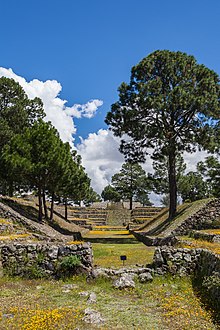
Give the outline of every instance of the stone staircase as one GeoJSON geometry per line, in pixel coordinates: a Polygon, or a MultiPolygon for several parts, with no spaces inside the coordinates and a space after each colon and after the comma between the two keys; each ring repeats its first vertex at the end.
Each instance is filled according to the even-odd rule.
{"type": "Polygon", "coordinates": [[[117,209],[108,209],[107,212],[107,225],[110,226],[115,226],[123,228],[125,226],[130,222],[131,216],[131,211],[127,209],[119,208],[117,209]]]}
{"type": "Polygon", "coordinates": [[[147,224],[149,223],[162,212],[164,208],[160,207],[137,207],[131,211],[131,216],[130,227],[133,227],[142,224],[147,224]]]}
{"type": "Polygon", "coordinates": [[[96,208],[88,207],[70,207],[68,211],[68,221],[84,227],[85,228],[93,229],[91,228],[94,226],[104,226],[106,225],[107,215],[107,210],[105,209],[96,208]]]}

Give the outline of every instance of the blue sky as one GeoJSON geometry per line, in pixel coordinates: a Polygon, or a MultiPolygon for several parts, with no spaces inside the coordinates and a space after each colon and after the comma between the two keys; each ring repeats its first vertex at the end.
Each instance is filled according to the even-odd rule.
{"type": "Polygon", "coordinates": [[[131,67],[136,64],[144,57],[156,49],[180,50],[193,55],[202,63],[218,72],[220,71],[220,41],[219,34],[220,0],[186,0],[182,1],[170,0],[80,0],[19,0],[1,1],[1,14],[0,26],[2,46],[0,56],[1,61],[0,65],[6,68],[12,68],[14,72],[30,80],[36,78],[42,80],[54,79],[61,83],[62,87],[61,96],[71,104],[76,103],[83,103],[91,99],[102,99],[104,103],[93,120],[76,120],[78,134],[86,137],[87,133],[105,127],[104,118],[112,103],[117,100],[117,89],[122,81],[128,81],[131,67]]]}
{"type": "MultiPolygon", "coordinates": [[[[95,99],[103,101],[103,106],[97,106],[96,114],[92,119],[85,116],[74,117],[74,123],[77,131],[69,130],[74,133],[75,142],[79,142],[79,136],[83,137],[83,143],[79,148],[85,159],[85,165],[93,179],[102,184],[93,184],[101,189],[109,180],[112,174],[120,168],[122,159],[118,152],[114,151],[118,142],[106,130],[104,119],[111,106],[117,99],[117,89],[122,81],[129,81],[131,67],[137,64],[141,59],[157,49],[179,50],[195,56],[197,61],[220,73],[220,30],[219,26],[220,8],[220,0],[79,0],[5,0],[0,3],[1,15],[0,23],[1,39],[0,67],[12,69],[14,73],[28,81],[37,80],[28,87],[31,95],[34,84],[40,96],[50,93],[62,107],[62,100],[67,100],[66,106],[71,107],[75,104],[85,104],[89,101],[95,99]],[[40,82],[45,82],[49,80],[56,80],[62,87],[62,91],[57,83],[49,83],[41,86],[40,82]],[[55,94],[60,92],[58,102],[55,94]],[[104,154],[108,149],[108,155],[104,154]],[[100,129],[104,130],[98,133],[100,129]]],[[[191,157],[189,163],[194,163],[191,157]]]]}

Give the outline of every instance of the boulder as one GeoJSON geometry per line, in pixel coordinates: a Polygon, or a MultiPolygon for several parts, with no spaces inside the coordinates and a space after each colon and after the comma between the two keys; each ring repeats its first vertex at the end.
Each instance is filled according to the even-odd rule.
{"type": "Polygon", "coordinates": [[[123,274],[122,276],[117,279],[113,282],[113,286],[118,289],[131,288],[135,288],[135,283],[133,279],[133,278],[134,277],[129,274],[123,274]]]}
{"type": "Polygon", "coordinates": [[[100,313],[90,308],[86,308],[84,312],[85,314],[85,315],[82,320],[87,323],[90,324],[95,324],[97,325],[102,324],[104,323],[104,319],[102,318],[100,313]]]}
{"type": "Polygon", "coordinates": [[[151,282],[153,281],[153,275],[152,277],[151,273],[147,272],[148,273],[141,273],[138,278],[140,279],[138,280],[142,283],[151,282]]]}

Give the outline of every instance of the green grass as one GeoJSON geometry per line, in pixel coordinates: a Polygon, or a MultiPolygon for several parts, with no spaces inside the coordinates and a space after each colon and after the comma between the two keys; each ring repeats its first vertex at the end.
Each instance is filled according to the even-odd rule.
{"type": "Polygon", "coordinates": [[[199,200],[192,203],[186,203],[179,206],[178,205],[176,217],[171,221],[168,218],[168,210],[164,210],[149,223],[144,225],[139,228],[139,231],[143,231],[148,233],[148,235],[150,235],[157,236],[155,235],[165,236],[170,235],[173,230],[174,230],[184,221],[190,216],[197,212],[202,208],[209,202],[211,201],[211,197],[210,199],[199,200]]]}
{"type": "Polygon", "coordinates": [[[181,247],[194,249],[196,248],[200,248],[207,249],[214,253],[219,254],[220,254],[220,243],[216,242],[209,242],[205,240],[192,238],[193,237],[184,236],[183,237],[179,237],[180,241],[181,241],[180,246],[181,247]]]}
{"type": "Polygon", "coordinates": [[[201,306],[198,298],[194,295],[192,286],[189,278],[173,278],[157,277],[152,283],[146,284],[136,283],[136,288],[131,290],[121,290],[114,289],[110,280],[100,279],[89,284],[86,283],[85,278],[81,277],[74,277],[67,282],[43,280],[28,281],[26,280],[3,278],[0,281],[0,308],[1,312],[0,323],[0,329],[4,330],[8,329],[19,330],[38,330],[42,329],[46,330],[61,329],[97,329],[97,326],[86,325],[82,320],[84,308],[89,307],[101,313],[101,316],[105,319],[105,323],[99,328],[103,330],[119,329],[162,330],[178,330],[182,329],[187,330],[192,330],[196,329],[201,330],[206,329],[213,330],[218,328],[214,326],[209,314],[201,306]],[[87,305],[87,297],[79,295],[82,291],[94,292],[97,296],[97,302],[91,305],[87,305]],[[63,285],[72,284],[72,288],[68,289],[63,285]]]}
{"type": "Polygon", "coordinates": [[[89,241],[93,243],[101,243],[108,244],[110,243],[115,244],[138,243],[135,237],[131,234],[130,234],[128,230],[92,230],[82,236],[84,240],[89,241]]]}
{"type": "Polygon", "coordinates": [[[120,259],[120,255],[126,255],[127,259],[125,262],[125,266],[133,266],[137,264],[141,265],[145,265],[152,262],[154,252],[155,248],[153,247],[147,247],[141,243],[133,244],[108,244],[94,243],[92,244],[94,256],[94,264],[98,266],[105,267],[111,267],[118,268],[123,266],[122,262],[120,259]]]}

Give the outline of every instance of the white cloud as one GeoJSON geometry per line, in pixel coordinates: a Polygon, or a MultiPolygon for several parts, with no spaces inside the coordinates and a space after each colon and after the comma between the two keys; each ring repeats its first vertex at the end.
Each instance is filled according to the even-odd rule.
{"type": "Polygon", "coordinates": [[[91,179],[91,183],[94,189],[100,194],[103,188],[111,182],[112,175],[119,171],[124,160],[122,154],[118,151],[119,145],[119,139],[114,136],[111,131],[101,129],[96,133],[89,134],[87,139],[81,139],[81,143],[77,145],[78,152],[82,157],[82,162],[85,167],[86,171],[91,179]]]}
{"type": "MultiPolygon", "coordinates": [[[[48,80],[44,82],[37,79],[28,82],[22,77],[15,74],[11,69],[7,69],[0,67],[0,77],[3,76],[15,79],[23,87],[29,98],[40,97],[43,102],[46,114],[46,120],[51,121],[53,125],[57,128],[63,141],[67,141],[72,144],[74,139],[73,136],[77,131],[72,118],[83,118],[81,117],[91,118],[96,114],[97,110],[103,103],[101,100],[92,100],[82,105],[76,104],[70,107],[66,106],[67,101],[60,98],[59,95],[62,89],[61,84],[55,80],[48,80]]],[[[77,145],[78,152],[82,157],[83,164],[91,180],[92,186],[99,194],[106,185],[110,184],[112,175],[119,172],[124,161],[122,154],[118,150],[120,142],[119,138],[115,137],[111,131],[102,129],[96,133],[92,133],[85,139],[81,139],[81,143],[77,145]]],[[[187,171],[195,171],[197,163],[205,158],[208,154],[204,151],[198,152],[192,154],[184,153],[184,158],[187,165],[187,171]]],[[[146,163],[142,165],[146,172],[152,172],[152,161],[148,155],[146,163]]],[[[150,194],[151,199],[157,206],[161,197],[154,194],[150,194]]]]}
{"type": "Polygon", "coordinates": [[[186,152],[183,154],[184,160],[186,163],[187,167],[186,171],[188,172],[192,171],[196,171],[196,166],[198,162],[203,161],[204,161],[206,157],[210,155],[207,151],[198,151],[198,150],[194,153],[186,153],[186,152]]]}
{"type": "Polygon", "coordinates": [[[92,100],[83,105],[75,104],[71,107],[66,106],[67,101],[60,98],[59,93],[61,92],[62,88],[61,84],[55,80],[48,80],[44,82],[37,79],[35,79],[29,82],[24,79],[23,77],[19,76],[12,71],[12,69],[7,69],[0,66],[0,77],[5,76],[5,77],[12,78],[20,84],[23,88],[27,94],[29,98],[33,98],[38,97],[42,99],[46,116],[45,121],[51,121],[58,131],[62,140],[66,142],[67,141],[72,145],[74,139],[73,136],[76,132],[76,128],[73,121],[73,117],[80,118],[84,117],[91,118],[95,115],[97,110],[103,103],[101,100],[92,100]]]}
{"type": "MultiPolygon", "coordinates": [[[[85,167],[86,171],[91,179],[91,183],[94,189],[100,194],[105,186],[111,183],[111,179],[112,175],[120,171],[122,165],[124,161],[123,157],[118,150],[120,142],[119,138],[115,137],[111,131],[102,129],[95,133],[89,134],[88,139],[81,139],[81,143],[77,145],[78,152],[82,157],[83,164],[85,167]]],[[[196,152],[191,154],[189,153],[184,153],[184,158],[187,165],[187,171],[196,171],[196,165],[199,161],[204,160],[207,155],[206,151],[196,152]]],[[[153,173],[152,160],[149,154],[146,161],[142,166],[146,173],[153,173]]],[[[153,203],[158,206],[160,203],[161,196],[154,193],[150,193],[150,198],[153,203]]]]}
{"type": "Polygon", "coordinates": [[[89,101],[85,104],[82,105],[78,104],[73,105],[75,106],[70,107],[66,107],[65,112],[66,114],[79,118],[83,117],[90,118],[94,117],[98,108],[99,107],[103,105],[103,101],[97,99],[89,101]]]}

